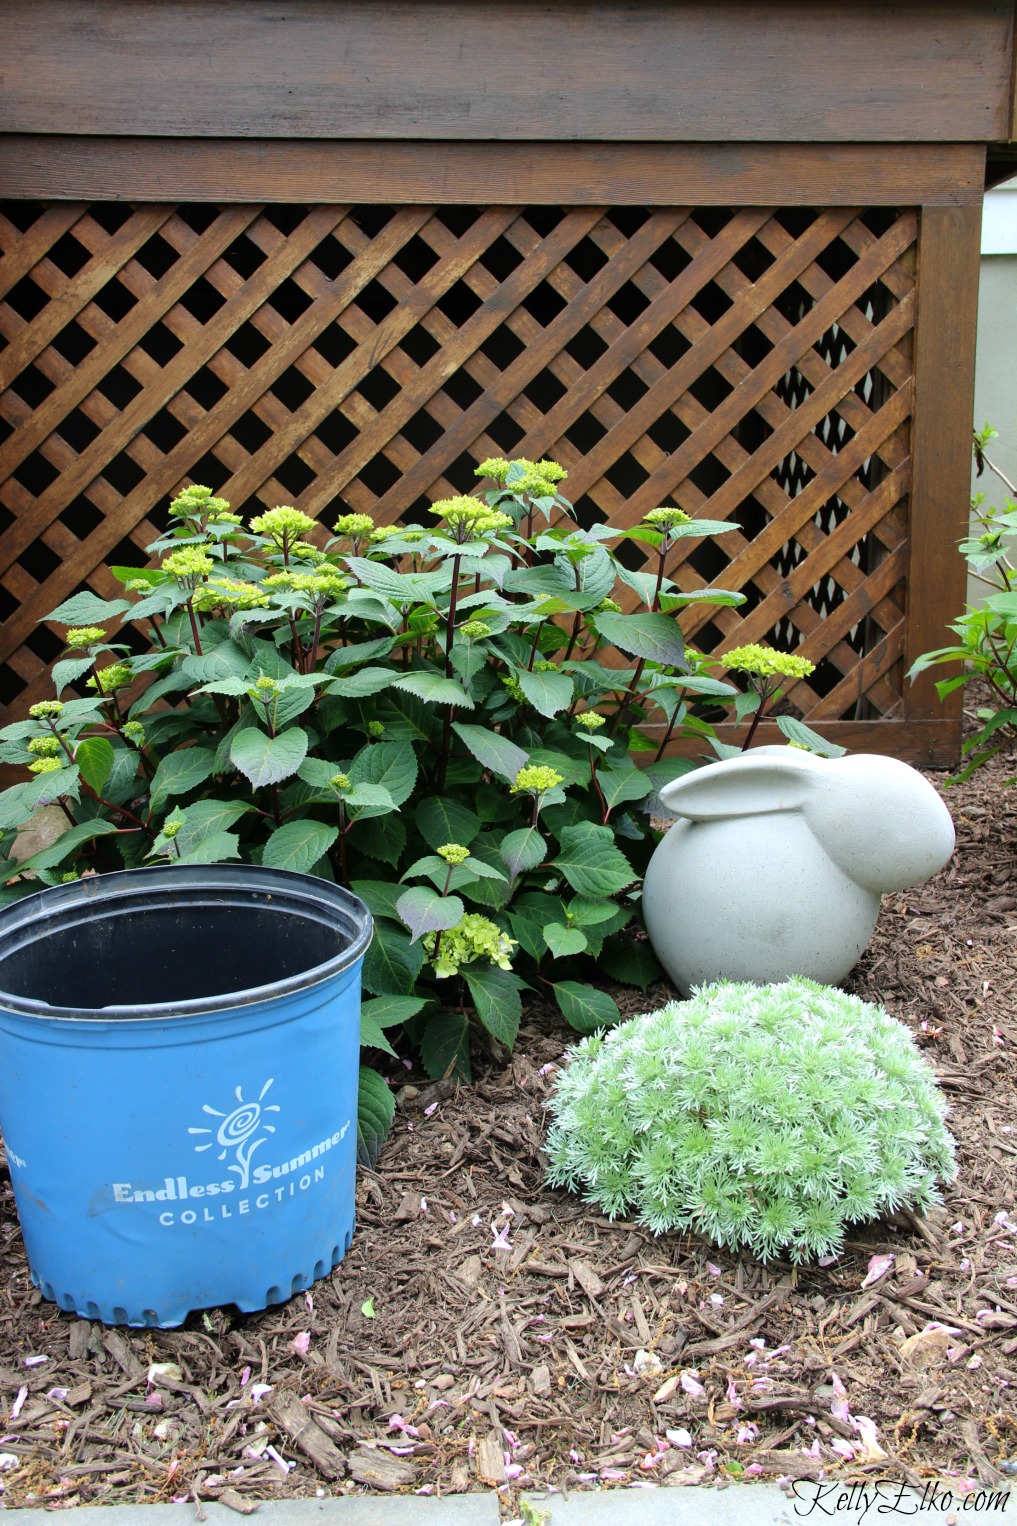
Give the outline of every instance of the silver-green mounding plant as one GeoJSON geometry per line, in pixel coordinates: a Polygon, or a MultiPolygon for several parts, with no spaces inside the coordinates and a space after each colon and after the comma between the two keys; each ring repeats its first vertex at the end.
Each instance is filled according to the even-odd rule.
{"type": "Polygon", "coordinates": [[[881,1009],[840,991],[796,976],[779,986],[721,982],[695,991],[691,997],[582,1040],[556,1079],[547,1144],[550,1184],[580,1191],[612,1218],[632,1213],[655,1234],[692,1230],[729,1249],[746,1248],[764,1261],[784,1252],[797,1263],[839,1252],[848,1225],[903,1208],[920,1211],[940,1200],[939,1185],[955,1176],[954,1144],[944,1122],[946,1107],[931,1070],[905,1026],[881,1009]]]}

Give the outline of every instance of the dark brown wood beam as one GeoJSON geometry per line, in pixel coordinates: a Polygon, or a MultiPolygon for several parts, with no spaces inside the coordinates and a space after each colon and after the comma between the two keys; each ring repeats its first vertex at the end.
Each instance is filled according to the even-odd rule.
{"type": "MultiPolygon", "coordinates": [[[[907,628],[905,672],[921,653],[950,644],[949,623],[963,612],[966,596],[966,564],[956,548],[968,529],[969,513],[975,344],[981,221],[979,208],[922,208],[918,258],[918,315],[915,331],[915,398],[912,440],[913,472],[909,516],[909,546],[907,628]]],[[[926,672],[914,684],[904,681],[904,709],[907,722],[948,721],[960,741],[962,704],[961,689],[940,702],[934,683],[944,673],[926,672]]]]}
{"type": "Polygon", "coordinates": [[[1013,2],[1007,0],[714,0],[676,4],[645,0],[237,0],[3,0],[3,93],[0,132],[309,139],[709,141],[1004,141],[1010,136],[1013,2]]]}
{"type": "Polygon", "coordinates": [[[54,200],[259,202],[529,205],[537,204],[648,205],[975,205],[981,202],[985,153],[980,145],[959,143],[872,146],[855,144],[576,144],[466,143],[308,142],[13,135],[0,138],[0,197],[54,200]]]}

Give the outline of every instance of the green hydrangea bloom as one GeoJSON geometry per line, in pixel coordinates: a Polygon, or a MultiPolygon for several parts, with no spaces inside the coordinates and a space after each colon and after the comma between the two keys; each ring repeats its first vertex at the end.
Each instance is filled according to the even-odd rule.
{"type": "Polygon", "coordinates": [[[548,497],[554,495],[557,484],[567,476],[567,471],[556,462],[547,460],[535,463],[525,458],[517,458],[511,461],[504,458],[488,458],[475,469],[475,476],[502,485],[507,485],[507,479],[513,467],[518,468],[510,487],[513,492],[528,494],[533,497],[548,497]]]}
{"type": "Polygon", "coordinates": [[[460,628],[460,634],[470,640],[483,639],[491,634],[491,627],[479,620],[467,620],[460,628]]]}
{"type": "Polygon", "coordinates": [[[512,675],[501,675],[501,682],[509,694],[516,703],[521,704],[525,704],[525,696],[521,687],[517,679],[512,675]]]}
{"type": "Polygon", "coordinates": [[[104,640],[107,633],[104,629],[94,626],[76,628],[69,628],[66,633],[65,644],[68,648],[83,648],[95,644],[104,640]]]}
{"type": "Polygon", "coordinates": [[[333,526],[333,530],[336,535],[352,538],[359,538],[370,534],[375,528],[374,520],[369,514],[351,513],[339,517],[333,526]]]}
{"type": "Polygon", "coordinates": [[[556,1080],[547,1145],[551,1184],[580,1190],[612,1218],[632,1212],[655,1234],[692,1231],[733,1250],[744,1248],[765,1261],[786,1252],[796,1263],[839,1252],[848,1225],[904,1206],[920,1212],[939,1199],[939,1185],[955,1175],[954,1146],[944,1122],[946,1107],[931,1070],[906,1027],[880,1008],[832,988],[796,976],[779,986],[722,982],[579,1043],[556,1080]]]}
{"type": "Polygon", "coordinates": [[[330,785],[338,792],[344,791],[350,789],[352,781],[349,775],[343,772],[338,772],[331,776],[329,781],[330,785]]]}
{"type": "Polygon", "coordinates": [[[370,534],[369,538],[372,543],[379,543],[395,535],[401,535],[403,532],[399,525],[388,525],[376,527],[370,534]]]}
{"type": "Polygon", "coordinates": [[[63,763],[57,757],[41,757],[27,765],[29,771],[35,774],[43,774],[58,771],[63,767],[63,763]]]}
{"type": "Polygon", "coordinates": [[[143,723],[136,721],[127,721],[122,728],[122,736],[138,748],[143,746],[146,740],[146,733],[143,723]]]}
{"type": "Polygon", "coordinates": [[[48,735],[30,739],[26,745],[27,751],[35,757],[51,757],[61,751],[61,742],[56,736],[48,735]]]}
{"type": "Polygon", "coordinates": [[[179,821],[167,822],[162,829],[162,836],[168,841],[172,841],[178,834],[182,828],[183,822],[179,821]]]}
{"type": "Polygon", "coordinates": [[[495,924],[481,914],[467,913],[458,924],[442,933],[439,941],[435,934],[425,935],[423,943],[437,978],[447,978],[457,974],[462,966],[483,958],[502,969],[510,970],[512,950],[516,943],[495,924]]]}
{"type": "Polygon", "coordinates": [[[196,547],[185,547],[166,556],[161,563],[161,569],[182,582],[201,579],[214,570],[215,564],[211,557],[196,547]]]}
{"type": "Polygon", "coordinates": [[[251,519],[250,528],[255,534],[265,536],[281,548],[288,547],[294,542],[302,539],[315,527],[315,520],[291,506],[279,506],[251,519]]]}
{"type": "Polygon", "coordinates": [[[435,852],[450,866],[459,865],[471,856],[469,849],[459,844],[451,843],[439,847],[435,852]]]}
{"type": "Polygon", "coordinates": [[[594,711],[587,710],[575,716],[575,724],[591,732],[598,730],[606,724],[605,717],[594,711]]]}
{"type": "Polygon", "coordinates": [[[385,733],[385,728],[384,723],[376,720],[372,720],[367,723],[367,734],[373,738],[381,738],[385,733]]]}
{"type": "Polygon", "coordinates": [[[661,507],[650,511],[644,517],[644,522],[665,531],[679,524],[689,523],[692,518],[689,514],[677,507],[661,507]]]}
{"type": "Polygon", "coordinates": [[[609,597],[602,600],[600,604],[595,609],[594,613],[621,613],[621,605],[609,597]]]}
{"type": "Polygon", "coordinates": [[[207,486],[191,485],[181,491],[172,501],[170,507],[172,513],[192,518],[223,518],[227,516],[230,506],[227,500],[213,495],[212,491],[207,486]]]}
{"type": "Polygon", "coordinates": [[[64,707],[62,702],[55,700],[50,700],[36,703],[29,708],[29,716],[33,719],[39,719],[47,717],[54,717],[60,715],[64,707]]]}
{"type": "Polygon", "coordinates": [[[328,560],[325,553],[309,542],[300,540],[293,543],[290,547],[290,552],[301,560],[317,566],[328,560]]]}
{"type": "Polygon", "coordinates": [[[757,644],[749,644],[744,646],[732,649],[717,659],[724,666],[753,676],[766,677],[774,676],[801,679],[807,677],[815,670],[815,664],[793,654],[779,652],[769,647],[757,644]]]}
{"type": "Polygon", "coordinates": [[[271,676],[263,674],[259,676],[254,685],[255,690],[257,691],[260,697],[273,697],[277,690],[277,685],[275,680],[271,676]]]}
{"type": "Polygon", "coordinates": [[[86,686],[95,689],[103,695],[110,694],[121,688],[125,687],[131,680],[133,676],[130,667],[123,663],[113,663],[104,668],[97,671],[87,682],[86,686]]]}
{"type": "Polygon", "coordinates": [[[126,591],[138,594],[146,595],[152,591],[152,586],[149,581],[143,578],[134,578],[127,581],[125,585],[126,591]]]}
{"type": "Polygon", "coordinates": [[[544,765],[526,765],[518,771],[509,793],[529,792],[527,793],[541,794],[554,788],[563,783],[563,776],[550,766],[544,765]]]}
{"type": "Polygon", "coordinates": [[[267,606],[270,600],[258,584],[222,576],[211,578],[197,590],[194,603],[201,612],[208,612],[220,606],[241,610],[267,606]]]}
{"type": "Polygon", "coordinates": [[[513,523],[511,517],[489,507],[473,496],[462,495],[454,498],[438,501],[430,507],[429,512],[444,520],[449,527],[463,535],[478,536],[509,526],[513,523]]]}
{"type": "Polygon", "coordinates": [[[475,468],[474,475],[478,478],[491,481],[500,485],[504,483],[512,463],[507,458],[488,458],[475,468]]]}
{"type": "Polygon", "coordinates": [[[320,602],[328,602],[337,598],[349,585],[347,579],[333,570],[309,573],[287,570],[281,570],[265,577],[262,582],[262,587],[285,589],[308,594],[314,600],[320,602]]]}

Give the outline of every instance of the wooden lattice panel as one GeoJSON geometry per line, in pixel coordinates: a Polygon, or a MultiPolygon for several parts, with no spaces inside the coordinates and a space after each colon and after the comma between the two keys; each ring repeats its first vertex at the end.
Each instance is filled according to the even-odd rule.
{"type": "MultiPolygon", "coordinates": [[[[138,562],[162,527],[168,498],[189,480],[209,484],[244,515],[289,502],[329,524],[344,509],[422,519],[427,502],[472,488],[474,465],[488,455],[551,455],[565,464],[580,521],[631,525],[662,502],[741,526],[717,540],[683,543],[680,585],[738,588],[748,597],[739,609],[689,609],[682,623],[703,651],[764,638],[802,648],[819,666],[794,697],[813,721],[897,716],[902,700],[917,213],[852,210],[342,207],[6,205],[0,221],[0,696],[17,712],[49,692],[45,673],[59,640],[40,620],[78,586],[117,592],[109,564],[138,562]]],[[[641,567],[643,549],[628,541],[622,554],[641,567]]]]}

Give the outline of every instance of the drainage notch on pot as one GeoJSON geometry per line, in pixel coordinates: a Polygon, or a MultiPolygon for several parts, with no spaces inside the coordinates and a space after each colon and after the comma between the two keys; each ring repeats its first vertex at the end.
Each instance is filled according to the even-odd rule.
{"type": "Polygon", "coordinates": [[[107,1323],[174,1327],[193,1309],[229,1303],[247,1312],[284,1301],[339,1264],[353,1237],[362,960],[373,934],[370,912],[353,894],[324,880],[285,871],[233,865],[159,867],[91,877],[29,896],[0,913],[0,1121],[33,1281],[62,1308],[107,1323]]]}

